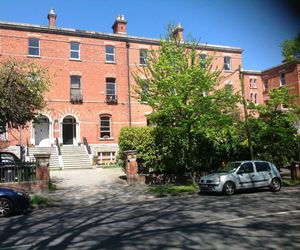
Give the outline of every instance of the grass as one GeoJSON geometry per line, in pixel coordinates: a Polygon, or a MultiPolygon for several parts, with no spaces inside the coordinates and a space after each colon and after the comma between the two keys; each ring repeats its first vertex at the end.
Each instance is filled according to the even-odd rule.
{"type": "Polygon", "coordinates": [[[49,182],[48,189],[49,187],[49,191],[53,191],[57,190],[57,187],[55,183],[50,180],[49,182]]]}
{"type": "Polygon", "coordinates": [[[148,189],[148,193],[154,194],[154,195],[158,196],[175,195],[173,196],[179,195],[183,193],[194,193],[198,192],[198,187],[196,186],[191,184],[187,185],[174,185],[170,184],[168,185],[154,186],[150,186],[148,189]]]}
{"type": "Polygon", "coordinates": [[[300,179],[292,180],[294,179],[283,179],[283,186],[293,186],[300,185],[300,179]]]}
{"type": "Polygon", "coordinates": [[[49,201],[48,198],[45,197],[40,195],[34,195],[31,199],[30,203],[32,207],[36,207],[40,208],[41,207],[45,207],[49,205],[49,201]]]}

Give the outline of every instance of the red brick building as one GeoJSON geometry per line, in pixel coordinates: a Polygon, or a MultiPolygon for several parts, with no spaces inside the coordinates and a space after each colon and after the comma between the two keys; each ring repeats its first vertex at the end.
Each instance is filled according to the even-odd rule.
{"type": "MultiPolygon", "coordinates": [[[[269,98],[268,94],[269,90],[273,88],[286,87],[288,90],[289,94],[295,94],[299,95],[300,93],[300,63],[294,62],[290,62],[292,63],[284,63],[273,67],[262,71],[261,74],[262,81],[263,85],[263,93],[264,101],[267,102],[269,98]]],[[[300,96],[298,96],[296,100],[297,104],[300,105],[300,96]]]]}
{"type": "MultiPolygon", "coordinates": [[[[38,118],[40,122],[36,123],[29,123],[28,130],[22,131],[22,143],[37,146],[55,146],[56,137],[61,145],[77,145],[83,143],[85,138],[91,147],[94,155],[107,156],[113,162],[115,157],[120,129],[125,126],[147,126],[147,116],[151,111],[150,107],[138,103],[134,96],[133,87],[135,83],[131,73],[139,67],[144,66],[147,52],[160,46],[160,40],[128,35],[126,31],[127,22],[123,16],[118,16],[113,25],[113,33],[106,33],[55,27],[56,15],[52,9],[48,14],[49,26],[44,26],[18,23],[0,22],[0,60],[4,61],[11,57],[32,60],[49,69],[51,80],[51,86],[49,91],[46,95],[47,105],[38,118]]],[[[200,58],[211,56],[213,60],[213,68],[222,70],[222,79],[219,86],[227,85],[236,90],[240,90],[239,67],[242,63],[242,48],[201,44],[198,46],[200,58]]],[[[9,145],[19,144],[20,136],[18,131],[12,131],[8,134],[1,134],[2,140],[7,140],[9,145]]],[[[173,33],[183,40],[183,28],[179,25],[173,33]]],[[[260,88],[252,89],[259,103],[261,99],[260,88]]],[[[253,74],[248,78],[257,79],[257,75],[253,74]]]]}

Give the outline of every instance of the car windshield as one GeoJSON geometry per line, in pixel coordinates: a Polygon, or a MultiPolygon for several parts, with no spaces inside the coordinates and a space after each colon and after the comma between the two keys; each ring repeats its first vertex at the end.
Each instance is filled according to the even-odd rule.
{"type": "Polygon", "coordinates": [[[239,162],[231,162],[229,163],[224,167],[217,170],[218,173],[232,173],[239,167],[241,163],[239,162]]]}

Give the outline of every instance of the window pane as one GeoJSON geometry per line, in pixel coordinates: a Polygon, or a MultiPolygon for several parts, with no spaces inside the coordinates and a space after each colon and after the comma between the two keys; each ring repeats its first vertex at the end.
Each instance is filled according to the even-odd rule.
{"type": "Polygon", "coordinates": [[[79,50],[79,43],[75,42],[71,42],[70,45],[70,49],[73,50],[79,50]]]}
{"type": "Polygon", "coordinates": [[[229,57],[224,57],[224,70],[232,70],[230,69],[231,65],[231,58],[229,57]]]}
{"type": "Polygon", "coordinates": [[[29,38],[29,46],[32,47],[39,47],[39,39],[37,38],[29,38]]]}
{"type": "Polygon", "coordinates": [[[75,51],[71,51],[70,53],[70,57],[75,59],[79,59],[79,52],[75,51]]]}
{"type": "Polygon", "coordinates": [[[145,49],[141,49],[140,52],[140,64],[146,64],[147,62],[147,57],[148,51],[145,49]]]}
{"type": "Polygon", "coordinates": [[[102,132],[101,130],[100,136],[101,138],[106,137],[110,137],[110,132],[102,132]]]}
{"type": "Polygon", "coordinates": [[[255,162],[255,164],[257,172],[270,171],[270,167],[268,163],[264,162],[255,162]]]}
{"type": "Polygon", "coordinates": [[[80,76],[71,76],[71,88],[80,88],[81,86],[81,80],[80,76]]]}
{"type": "Polygon", "coordinates": [[[110,137],[110,128],[111,130],[110,123],[110,117],[108,116],[103,116],[101,117],[100,118],[100,136],[101,138],[106,137],[110,137]]]}
{"type": "Polygon", "coordinates": [[[29,55],[39,55],[39,48],[29,48],[29,55]]]}
{"type": "Polygon", "coordinates": [[[106,53],[114,54],[114,47],[112,46],[106,46],[106,53]]]}
{"type": "Polygon", "coordinates": [[[114,55],[107,54],[106,57],[106,61],[110,61],[113,62],[114,60],[114,55]]]}

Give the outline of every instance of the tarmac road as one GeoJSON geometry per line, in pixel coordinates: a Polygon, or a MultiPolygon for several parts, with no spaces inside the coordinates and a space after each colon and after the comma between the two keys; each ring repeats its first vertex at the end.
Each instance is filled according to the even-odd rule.
{"type": "MultiPolygon", "coordinates": [[[[89,196],[83,197],[73,204],[68,201],[66,204],[62,203],[21,216],[0,219],[0,249],[82,249],[221,249],[300,249],[300,187],[284,188],[279,193],[272,193],[267,189],[255,192],[251,191],[234,195],[230,197],[219,195],[191,195],[176,197],[155,198],[147,195],[141,196],[137,199],[131,197],[136,194],[130,192],[134,189],[127,189],[129,195],[123,199],[119,197],[126,187],[123,183],[117,183],[111,191],[114,195],[101,196],[89,202],[89,196]]],[[[104,191],[109,193],[109,189],[104,191]]]]}

